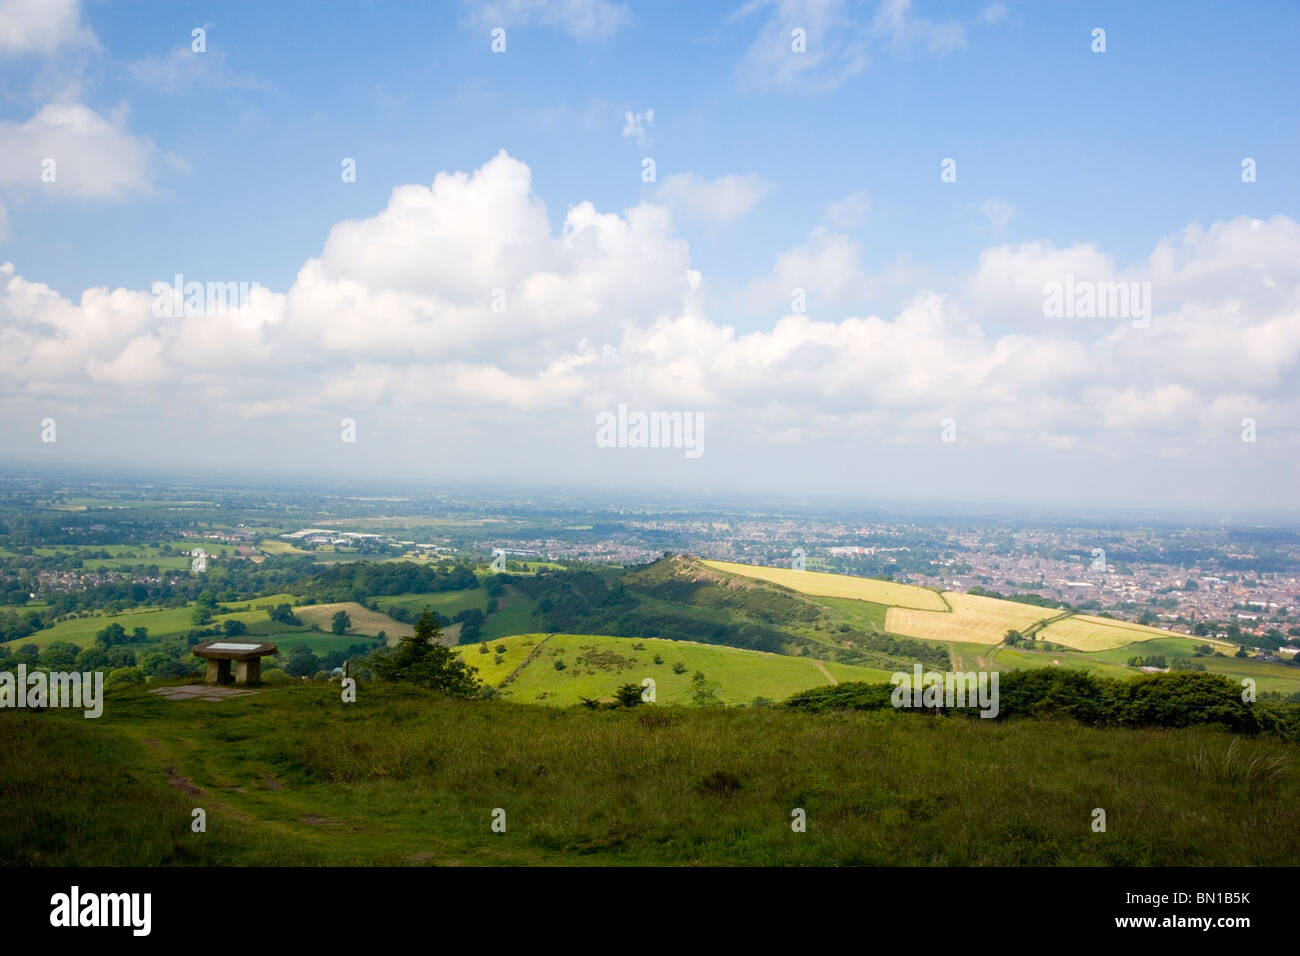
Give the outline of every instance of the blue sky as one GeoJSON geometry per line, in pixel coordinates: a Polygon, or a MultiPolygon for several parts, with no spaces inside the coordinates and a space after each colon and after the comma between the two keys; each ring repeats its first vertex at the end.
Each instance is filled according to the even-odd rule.
{"type": "MultiPolygon", "coordinates": [[[[993,447],[1016,439],[1010,411],[1064,397],[1039,394],[1006,395],[1001,415],[985,414],[1000,390],[992,370],[1004,351],[1022,348],[1034,300],[1013,303],[1001,293],[1017,271],[1067,260],[1103,276],[1153,277],[1174,322],[1243,301],[1232,281],[1252,255],[1246,222],[1267,222],[1262,248],[1284,249],[1293,235],[1300,188],[1299,7],[1292,3],[1072,3],[803,0],[715,3],[502,0],[486,3],[143,3],[0,0],[0,141],[13,147],[0,166],[0,262],[72,304],[90,287],[143,291],[178,272],[196,279],[254,281],[291,301],[296,276],[342,222],[377,223],[396,187],[479,170],[502,150],[528,168],[531,200],[542,202],[554,237],[576,205],[623,217],[645,203],[672,217],[654,262],[677,254],[704,278],[684,312],[735,333],[739,355],[767,354],[779,338],[784,362],[761,371],[780,381],[814,348],[844,349],[855,317],[879,316],[902,342],[907,308],[931,292],[944,297],[943,334],[988,349],[991,365],[970,378],[979,395],[902,400],[894,415],[874,396],[861,399],[892,420],[978,406],[988,458],[980,487],[1003,487],[993,447]],[[70,165],[122,150],[101,164],[108,184],[42,188],[33,161],[52,105],[99,130],[70,165]],[[791,345],[778,323],[791,312],[791,284],[807,287],[811,320],[836,325],[791,345]],[[1174,274],[1161,287],[1160,243],[1173,243],[1174,274]],[[807,53],[789,50],[791,25],[807,29],[807,53]],[[957,182],[940,182],[940,162],[956,159],[957,182]],[[206,53],[190,51],[193,28],[206,28],[206,53]],[[340,181],[343,158],[356,159],[357,182],[340,181]],[[1256,160],[1258,181],[1242,183],[1242,158],[1256,160]],[[490,50],[493,27],[506,29],[506,53],[490,50]],[[643,158],[656,161],[656,182],[642,182],[643,158]],[[1092,52],[1094,28],[1105,29],[1106,52],[1092,52]]],[[[1042,429],[1062,481],[1078,473],[1070,448],[1151,450],[1151,428],[1172,444],[1165,457],[1203,456],[1205,423],[1217,415],[1230,431],[1249,405],[1284,419],[1296,398],[1286,382],[1293,357],[1293,271],[1259,276],[1265,302],[1240,320],[1269,337],[1275,361],[1220,389],[1186,370],[1198,357],[1142,373],[1142,349],[1168,353],[1148,340],[1126,352],[1138,371],[1072,386],[1082,405],[1042,429]],[[1138,424],[1106,410],[1131,401],[1163,409],[1138,424]],[[1178,446],[1180,414],[1197,438],[1178,446]]],[[[668,306],[605,298],[606,326],[572,326],[566,343],[538,310],[550,372],[504,359],[457,358],[555,394],[554,368],[595,364],[595,342],[628,356],[634,343],[673,368],[666,352],[615,330],[626,308],[644,333],[668,306]]],[[[94,355],[78,353],[91,377],[126,386],[106,399],[146,433],[137,382],[162,379],[139,363],[178,338],[158,328],[144,344],[138,329],[94,355]]],[[[742,385],[711,387],[724,371],[696,368],[640,400],[663,405],[666,393],[737,422],[767,414],[742,385]]],[[[810,413],[853,417],[845,392],[819,403],[815,379],[790,385],[805,396],[756,426],[758,444],[732,461],[739,471],[810,413]]],[[[420,402],[352,351],[307,361],[312,369],[350,360],[354,404],[373,380],[377,405],[413,407],[420,402]]],[[[1108,327],[1042,332],[1038,345],[1079,368],[1113,348],[1108,327]]],[[[448,297],[415,275],[378,280],[327,255],[327,270],[368,287],[421,288],[445,311],[448,297]]],[[[572,384],[570,409],[584,417],[620,399],[607,380],[572,384]]],[[[4,398],[18,406],[70,393],[37,381],[15,384],[4,398]]],[[[1226,473],[1178,503],[1215,506],[1234,480],[1226,473]]],[[[288,393],[211,413],[260,419],[288,393]]],[[[939,361],[908,372],[905,384],[961,377],[939,361]]],[[[1290,421],[1271,458],[1273,473],[1294,449],[1290,421]]],[[[505,405],[529,413],[554,403],[516,396],[505,405]]],[[[573,271],[631,268],[609,256],[573,271]]],[[[1293,465],[1270,492],[1281,506],[1293,465]]],[[[933,471],[929,448],[915,455],[918,470],[933,471]]],[[[650,380],[624,366],[611,380],[650,380]]],[[[1187,334],[1205,356],[1222,347],[1187,334]]],[[[826,446],[846,418],[825,421],[826,446]]],[[[459,409],[473,403],[465,394],[442,396],[459,409]]],[[[541,251],[532,277],[552,275],[541,251]]],[[[1157,489],[1127,502],[1150,505],[1157,489]]]]}
{"type": "MultiPolygon", "coordinates": [[[[730,226],[683,225],[699,268],[741,281],[818,224],[826,204],[865,189],[873,215],[851,232],[877,267],[903,254],[943,269],[966,269],[990,236],[978,205],[993,197],[1015,207],[1000,238],[1097,242],[1123,261],[1146,255],[1155,241],[1189,223],[1295,208],[1300,135],[1293,102],[1300,85],[1300,6],[1269,2],[1236,12],[1220,4],[1014,3],[993,23],[967,25],[964,46],[932,54],[922,41],[895,52],[876,44],[862,73],[827,90],[798,79],[774,88],[753,88],[737,71],[773,9],[736,17],[740,3],[637,4],[612,36],[573,38],[561,26],[508,25],[506,55],[491,54],[488,22],[469,4],[362,3],[324,8],[315,2],[199,3],[90,3],[83,13],[107,53],[88,67],[88,102],[105,109],[129,104],[129,128],[184,160],[186,171],[163,168],[153,196],[128,203],[58,205],[22,196],[9,214],[23,244],[4,249],[29,274],[72,296],[90,284],[148,283],[174,270],[253,277],[282,290],[337,220],[373,214],[397,184],[429,182],[437,171],[475,169],[502,147],[532,167],[535,186],[557,224],[568,204],[586,199],[615,212],[654,194],[639,178],[642,154],[655,157],[659,178],[687,170],[705,177],[752,171],[773,185],[752,216],[730,226]],[[178,93],[131,79],[128,64],[188,47],[191,28],[206,24],[215,77],[178,93]],[[626,111],[656,113],[644,147],[620,135],[626,111]],[[1254,156],[1263,173],[1250,190],[1241,188],[1239,162],[1254,156]],[[359,161],[357,184],[339,182],[339,162],[347,155],[359,161]],[[958,159],[958,181],[939,189],[939,161],[958,159]],[[1092,28],[1107,29],[1107,53],[1090,52],[1092,28]]],[[[4,64],[5,118],[18,122],[30,114],[31,57],[4,64]]],[[[966,25],[984,9],[971,3],[917,3],[913,15],[966,25]]],[[[844,4],[845,15],[869,20],[874,4],[844,4]]]]}

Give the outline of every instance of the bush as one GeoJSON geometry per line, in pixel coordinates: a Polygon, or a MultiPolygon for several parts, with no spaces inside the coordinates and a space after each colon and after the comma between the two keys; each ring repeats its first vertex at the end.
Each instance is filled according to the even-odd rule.
{"type": "Polygon", "coordinates": [[[672,669],[675,674],[680,674],[684,673],[687,669],[683,663],[679,662],[675,662],[672,666],[672,669]]]}
{"type": "Polygon", "coordinates": [[[111,689],[118,687],[135,685],[144,683],[146,679],[144,671],[138,667],[124,667],[109,671],[105,681],[105,688],[111,689]]]}
{"type": "Polygon", "coordinates": [[[111,669],[115,669],[130,668],[136,666],[136,657],[134,652],[128,648],[120,647],[112,647],[107,652],[107,666],[111,669]]]}
{"type": "Polygon", "coordinates": [[[615,692],[614,696],[616,700],[621,706],[628,707],[634,707],[642,703],[642,690],[640,686],[634,683],[627,683],[620,686],[615,692]]]}
{"type": "Polygon", "coordinates": [[[563,659],[557,659],[554,663],[554,669],[558,671],[562,671],[566,669],[566,665],[563,659]]]}

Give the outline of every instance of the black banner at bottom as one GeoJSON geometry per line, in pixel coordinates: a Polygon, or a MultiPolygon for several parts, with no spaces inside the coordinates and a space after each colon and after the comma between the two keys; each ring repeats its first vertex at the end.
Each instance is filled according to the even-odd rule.
{"type": "Polygon", "coordinates": [[[497,943],[515,933],[531,942],[580,925],[583,939],[600,946],[662,934],[664,942],[683,935],[733,945],[752,941],[772,945],[775,926],[814,938],[827,930],[881,936],[896,931],[914,939],[934,932],[946,944],[983,933],[1046,932],[1063,939],[1121,938],[1186,942],[1195,937],[1217,946],[1284,932],[1294,926],[1291,905],[1300,868],[1247,869],[1191,868],[1156,870],[1096,869],[796,869],[482,868],[52,869],[0,870],[10,941],[77,936],[82,944],[96,937],[132,945],[230,939],[282,938],[286,932],[301,943],[374,939],[377,932],[425,929],[432,944],[480,935],[497,943]]]}

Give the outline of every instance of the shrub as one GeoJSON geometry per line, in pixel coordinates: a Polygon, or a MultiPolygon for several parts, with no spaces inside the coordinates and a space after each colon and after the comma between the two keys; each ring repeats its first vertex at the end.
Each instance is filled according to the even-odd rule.
{"type": "Polygon", "coordinates": [[[615,692],[614,696],[616,700],[621,706],[628,707],[634,707],[642,703],[642,690],[640,686],[634,683],[627,683],[620,686],[615,692]]]}
{"type": "Polygon", "coordinates": [[[144,683],[146,679],[143,669],[137,667],[124,667],[109,671],[104,684],[107,689],[144,683]]]}

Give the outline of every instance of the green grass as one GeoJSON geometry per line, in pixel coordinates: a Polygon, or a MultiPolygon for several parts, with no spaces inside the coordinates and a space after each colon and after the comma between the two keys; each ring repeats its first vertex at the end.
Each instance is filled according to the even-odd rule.
{"type": "Polygon", "coordinates": [[[840,612],[840,618],[847,623],[862,630],[882,632],[886,631],[885,620],[889,606],[856,599],[828,597],[811,597],[812,602],[822,605],[840,612]]]}
{"type": "Polygon", "coordinates": [[[485,590],[481,588],[467,590],[412,594],[378,597],[374,599],[382,611],[386,612],[395,607],[403,607],[413,616],[418,617],[427,606],[449,618],[463,610],[477,609],[486,612],[488,598],[485,590]]]}
{"type": "Polygon", "coordinates": [[[336,684],[298,684],[221,702],[169,701],[135,688],[109,694],[103,718],[85,721],[79,713],[6,711],[0,742],[0,857],[10,865],[311,864],[1156,865],[1289,865],[1300,857],[1294,746],[1268,740],[1240,740],[1212,730],[1098,730],[1067,723],[922,717],[894,712],[798,713],[779,708],[696,709],[654,705],[608,711],[523,706],[500,701],[448,701],[409,690],[363,683],[356,704],[341,704],[336,684]],[[208,833],[189,832],[190,810],[199,805],[208,811],[208,833]],[[807,812],[807,833],[791,832],[791,810],[807,812]],[[489,830],[493,808],[506,810],[506,833],[489,830]],[[1106,833],[1090,830],[1095,807],[1107,810],[1106,833]],[[1265,775],[1238,772],[1239,766],[1279,766],[1265,775]]]}
{"type": "Polygon", "coordinates": [[[1178,637],[1139,642],[1120,648],[1101,651],[1039,650],[1023,647],[990,647],[984,645],[950,644],[955,670],[979,670],[981,657],[985,662],[984,669],[1006,670],[1055,666],[1088,671],[1100,677],[1124,678],[1133,676],[1139,672],[1126,664],[1134,656],[1163,655],[1170,659],[1179,658],[1194,660],[1204,665],[1207,672],[1224,674],[1235,679],[1253,678],[1260,692],[1275,691],[1288,694],[1300,692],[1300,669],[1282,664],[1227,657],[1196,657],[1192,651],[1201,641],[1178,637]]]}
{"type": "MultiPolygon", "coordinates": [[[[100,615],[65,620],[12,643],[14,648],[31,643],[42,649],[55,642],[66,641],[85,647],[93,646],[95,635],[111,623],[119,623],[129,634],[135,627],[146,627],[151,641],[187,633],[196,627],[191,620],[193,609],[192,605],[180,608],[133,609],[118,615],[100,615]]],[[[236,607],[250,606],[250,610],[215,616],[213,620],[217,625],[228,618],[240,620],[251,627],[256,623],[268,621],[267,611],[254,609],[260,604],[292,603],[292,595],[278,594],[239,603],[236,607]]]]}
{"type": "Polygon", "coordinates": [[[496,687],[519,666],[545,637],[545,635],[520,635],[483,642],[461,645],[455,649],[467,663],[478,670],[478,678],[485,684],[496,687]],[[505,647],[501,663],[496,663],[497,647],[505,647]],[[489,650],[487,654],[481,653],[480,648],[485,643],[489,650]]]}
{"type": "MultiPolygon", "coordinates": [[[[717,696],[727,704],[747,703],[758,697],[781,699],[811,687],[830,683],[811,658],[784,656],[715,645],[666,640],[566,634],[550,636],[519,674],[501,689],[503,695],[514,701],[565,706],[578,703],[583,696],[593,699],[612,697],[618,686],[628,683],[640,684],[645,677],[655,679],[657,700],[665,704],[689,704],[692,699],[694,673],[703,672],[707,681],[715,683],[717,696]],[[674,663],[682,663],[686,668],[680,675],[673,670],[674,663]],[[557,670],[554,664],[564,660],[565,669],[557,670]],[[654,655],[662,657],[662,663],[654,664],[654,655]]],[[[826,665],[837,680],[888,681],[887,672],[843,664],[826,665]]],[[[528,638],[517,637],[502,640],[509,647],[528,638]]],[[[473,664],[474,652],[465,656],[473,664]]]]}
{"type": "Polygon", "coordinates": [[[481,634],[484,639],[492,640],[513,635],[530,633],[537,625],[533,617],[533,602],[519,595],[508,592],[504,595],[505,607],[488,616],[481,628],[481,634]]]}

